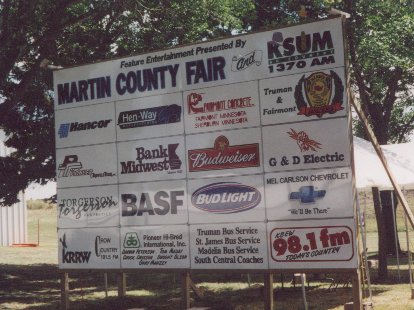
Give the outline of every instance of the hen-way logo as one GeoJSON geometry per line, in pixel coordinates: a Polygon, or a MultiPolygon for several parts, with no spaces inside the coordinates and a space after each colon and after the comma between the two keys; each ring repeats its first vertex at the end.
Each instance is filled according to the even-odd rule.
{"type": "Polygon", "coordinates": [[[256,66],[260,66],[262,61],[262,53],[264,53],[260,50],[255,50],[243,56],[234,56],[232,59],[231,69],[233,72],[240,71],[244,70],[254,64],[256,64],[256,66]]]}
{"type": "Polygon", "coordinates": [[[291,200],[300,200],[301,203],[314,203],[316,198],[317,199],[321,199],[325,197],[326,191],[327,190],[315,190],[314,186],[301,186],[298,192],[291,192],[289,196],[290,201],[291,200]]]}
{"type": "Polygon", "coordinates": [[[224,136],[220,136],[215,139],[214,148],[188,150],[189,166],[189,171],[192,172],[214,170],[231,169],[252,167],[256,167],[260,166],[259,147],[259,143],[240,145],[230,146],[229,140],[224,136]]]}
{"type": "Polygon", "coordinates": [[[182,162],[176,152],[179,145],[178,143],[174,144],[169,144],[166,148],[162,145],[160,145],[155,149],[147,149],[143,147],[136,148],[137,154],[136,161],[138,162],[132,161],[120,162],[121,166],[121,174],[140,173],[152,172],[161,171],[166,171],[170,173],[180,172],[182,162]],[[148,160],[152,162],[145,163],[144,160],[147,161],[148,160]]]}
{"type": "Polygon", "coordinates": [[[219,182],[204,186],[198,189],[192,194],[191,201],[193,206],[199,209],[207,212],[225,214],[235,213],[249,210],[257,206],[261,200],[261,194],[256,188],[236,182],[219,182]]]}
{"type": "Polygon", "coordinates": [[[111,122],[111,118],[107,120],[102,120],[89,122],[81,123],[76,122],[68,123],[64,123],[60,125],[58,132],[59,138],[66,138],[69,136],[69,132],[74,132],[81,131],[98,129],[107,128],[108,124],[111,122]]]}
{"type": "Polygon", "coordinates": [[[91,255],[91,251],[67,251],[66,234],[64,234],[63,237],[59,240],[62,245],[62,263],[65,264],[65,263],[78,264],[88,263],[91,255]]]}
{"type": "MultiPolygon", "coordinates": [[[[195,114],[217,112],[238,109],[253,107],[255,106],[253,102],[251,97],[242,97],[227,99],[225,99],[214,101],[203,102],[203,93],[191,93],[187,96],[188,114],[195,114]]],[[[238,114],[233,116],[239,116],[238,114]]]]}
{"type": "Polygon", "coordinates": [[[141,245],[140,240],[137,233],[135,232],[129,232],[125,234],[123,246],[125,248],[140,248],[141,245]]]}
{"type": "Polygon", "coordinates": [[[122,129],[126,129],[133,128],[150,126],[163,124],[176,123],[181,121],[181,106],[174,104],[170,105],[136,110],[124,111],[119,114],[118,121],[118,126],[122,129]]]}
{"type": "Polygon", "coordinates": [[[321,117],[326,113],[333,114],[343,109],[344,95],[344,86],[340,77],[335,72],[331,70],[329,75],[322,72],[316,72],[305,78],[304,74],[295,87],[294,97],[299,111],[297,115],[304,115],[308,117],[314,115],[321,117]],[[306,100],[304,99],[303,92],[306,96],[306,100]],[[334,90],[334,94],[332,100],[331,99],[334,90]]]}
{"type": "Polygon", "coordinates": [[[75,219],[79,219],[83,217],[100,217],[108,215],[106,211],[109,209],[114,209],[118,207],[118,202],[114,200],[113,196],[104,196],[102,197],[89,197],[75,198],[61,199],[61,203],[59,205],[59,218],[63,216],[74,216],[75,219]]]}
{"type": "Polygon", "coordinates": [[[62,178],[63,177],[76,177],[89,175],[91,178],[108,177],[112,177],[117,175],[111,172],[105,172],[95,173],[93,169],[82,169],[83,167],[82,163],[78,161],[78,155],[66,155],[62,164],[59,164],[58,168],[59,172],[58,177],[62,178]]]}
{"type": "Polygon", "coordinates": [[[320,147],[322,144],[316,141],[309,138],[306,132],[302,131],[298,132],[298,133],[293,129],[291,127],[291,132],[287,132],[292,139],[296,140],[301,152],[308,151],[308,150],[317,151],[317,149],[321,149],[321,147],[320,147]]]}

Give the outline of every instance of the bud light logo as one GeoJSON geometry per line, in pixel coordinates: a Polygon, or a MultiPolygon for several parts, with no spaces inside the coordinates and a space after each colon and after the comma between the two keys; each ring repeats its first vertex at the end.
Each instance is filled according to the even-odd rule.
{"type": "Polygon", "coordinates": [[[208,212],[222,214],[238,213],[255,208],[261,202],[261,193],[256,188],[236,182],[219,182],[204,186],[198,189],[192,194],[191,201],[193,206],[201,210],[208,212]]]}

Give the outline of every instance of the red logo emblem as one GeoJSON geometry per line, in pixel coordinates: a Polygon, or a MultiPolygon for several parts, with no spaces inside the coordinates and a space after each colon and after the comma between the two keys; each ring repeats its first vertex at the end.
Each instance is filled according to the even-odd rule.
{"type": "Polygon", "coordinates": [[[297,144],[302,152],[310,150],[314,151],[318,151],[316,150],[322,148],[320,147],[322,144],[316,141],[309,138],[307,134],[303,131],[298,132],[298,133],[293,129],[291,129],[291,132],[287,132],[291,138],[297,141],[297,144]]]}

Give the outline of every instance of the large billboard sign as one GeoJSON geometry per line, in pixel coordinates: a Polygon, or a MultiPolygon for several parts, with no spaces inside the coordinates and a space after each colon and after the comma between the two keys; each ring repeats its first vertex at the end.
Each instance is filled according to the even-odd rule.
{"type": "Polygon", "coordinates": [[[59,265],[61,269],[231,269],[244,270],[357,268],[353,184],[350,131],[350,108],[347,100],[342,22],[339,17],[280,29],[207,42],[125,58],[60,70],[54,72],[56,139],[56,169],[58,193],[59,265]]]}

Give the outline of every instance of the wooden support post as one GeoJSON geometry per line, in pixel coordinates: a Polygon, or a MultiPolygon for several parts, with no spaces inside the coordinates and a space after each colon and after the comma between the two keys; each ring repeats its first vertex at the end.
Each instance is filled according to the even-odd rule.
{"type": "Polygon", "coordinates": [[[359,269],[357,269],[355,273],[352,276],[352,285],[353,305],[353,310],[362,310],[362,299],[361,280],[361,275],[359,269]]]}
{"type": "Polygon", "coordinates": [[[61,276],[61,308],[62,310],[66,310],[69,309],[69,277],[67,272],[63,272],[61,276]]]}
{"type": "Polygon", "coordinates": [[[264,309],[267,310],[273,310],[274,305],[273,294],[273,274],[269,273],[265,273],[264,276],[264,309]]]}
{"type": "Polygon", "coordinates": [[[108,280],[107,273],[104,273],[104,282],[105,296],[107,299],[108,295],[108,280]]]}
{"type": "Polygon", "coordinates": [[[186,310],[184,309],[189,309],[191,308],[190,291],[190,281],[191,281],[189,273],[188,272],[182,274],[181,289],[181,309],[186,310]]]}
{"type": "Polygon", "coordinates": [[[124,272],[120,272],[119,274],[118,272],[118,297],[121,298],[125,297],[126,293],[126,274],[124,272]]]}

